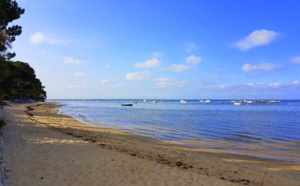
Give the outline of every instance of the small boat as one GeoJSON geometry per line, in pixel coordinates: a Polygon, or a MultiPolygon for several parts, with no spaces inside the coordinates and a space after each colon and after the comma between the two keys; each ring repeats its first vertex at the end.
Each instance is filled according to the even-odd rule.
{"type": "Polygon", "coordinates": [[[122,106],[132,106],[134,104],[130,103],[123,103],[122,106]]]}
{"type": "Polygon", "coordinates": [[[239,106],[243,104],[242,102],[234,102],[233,104],[237,106],[239,106]]]}
{"type": "Polygon", "coordinates": [[[185,100],[180,100],[180,103],[186,104],[188,102],[185,100]]]}
{"type": "Polygon", "coordinates": [[[253,104],[255,102],[250,100],[245,102],[248,104],[253,104]]]}
{"type": "Polygon", "coordinates": [[[279,100],[269,100],[268,103],[281,103],[281,101],[279,100]]]}
{"type": "Polygon", "coordinates": [[[212,101],[210,100],[205,100],[204,102],[206,103],[210,103],[212,101]]]}

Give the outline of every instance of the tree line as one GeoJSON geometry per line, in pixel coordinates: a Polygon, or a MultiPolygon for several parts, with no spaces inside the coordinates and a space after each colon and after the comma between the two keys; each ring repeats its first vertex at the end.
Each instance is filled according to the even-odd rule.
{"type": "Polygon", "coordinates": [[[19,7],[17,2],[14,0],[0,0],[0,100],[19,99],[23,100],[26,99],[40,100],[44,101],[46,98],[46,92],[40,80],[36,77],[34,69],[27,63],[19,61],[10,61],[16,54],[10,51],[12,47],[12,42],[14,42],[17,36],[19,36],[22,32],[22,27],[18,25],[8,25],[13,21],[20,18],[21,15],[24,14],[25,10],[19,7]]]}

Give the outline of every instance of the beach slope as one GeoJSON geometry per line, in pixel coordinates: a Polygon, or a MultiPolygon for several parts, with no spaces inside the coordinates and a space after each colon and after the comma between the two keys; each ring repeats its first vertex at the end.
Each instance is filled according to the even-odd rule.
{"type": "Polygon", "coordinates": [[[170,143],[106,128],[81,123],[70,117],[57,114],[57,103],[34,103],[30,104],[14,104],[4,107],[3,112],[7,125],[2,129],[4,152],[4,159],[6,167],[6,185],[12,185],[98,185],[205,185],[227,186],[232,185],[300,185],[300,165],[296,162],[285,162],[235,155],[224,152],[218,152],[189,148],[170,143]]]}

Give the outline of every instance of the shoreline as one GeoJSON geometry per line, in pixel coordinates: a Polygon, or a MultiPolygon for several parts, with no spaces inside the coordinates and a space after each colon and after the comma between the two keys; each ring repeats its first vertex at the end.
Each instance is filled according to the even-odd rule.
{"type": "MultiPolygon", "coordinates": [[[[20,132],[23,125],[17,123],[23,119],[33,127],[28,129],[30,133],[35,128],[42,131],[42,139],[37,140],[32,137],[25,138],[24,144],[39,144],[44,151],[50,153],[51,149],[45,148],[51,144],[55,144],[64,141],[68,148],[75,149],[76,144],[81,144],[81,148],[90,148],[97,153],[100,151],[104,151],[109,154],[114,154],[110,157],[115,160],[109,163],[114,163],[119,156],[126,157],[124,161],[127,166],[122,166],[128,170],[128,165],[132,166],[131,162],[136,161],[140,161],[148,165],[143,170],[149,178],[149,170],[169,169],[166,174],[160,173],[161,179],[170,183],[176,180],[170,180],[166,177],[170,172],[181,179],[177,183],[186,183],[193,177],[191,185],[196,185],[197,180],[204,185],[213,185],[209,183],[218,183],[214,185],[299,185],[300,179],[300,162],[286,162],[242,155],[232,154],[225,151],[220,152],[212,150],[197,149],[163,141],[156,140],[148,137],[139,136],[120,131],[82,123],[68,116],[57,114],[57,103],[45,102],[47,103],[19,104],[4,108],[4,117],[9,119],[8,126],[3,127],[4,143],[8,161],[7,165],[9,170],[13,170],[9,176],[18,183],[17,172],[19,177],[24,175],[18,171],[20,164],[12,162],[17,159],[17,155],[12,156],[12,152],[16,152],[18,148],[8,140],[13,138],[10,129],[17,128],[20,132]],[[52,138],[44,137],[48,134],[59,136],[60,140],[56,141],[52,138]],[[178,175],[186,174],[186,179],[178,175]]],[[[129,172],[128,178],[122,181],[134,180],[131,185],[138,185],[136,181],[140,178],[132,178],[129,172]]],[[[153,185],[153,179],[150,179],[147,185],[153,185]]],[[[44,153],[36,153],[37,157],[45,155],[44,153]]],[[[59,163],[67,165],[66,160],[59,163]]],[[[70,149],[64,153],[70,155],[70,149]]],[[[30,163],[33,157],[27,157],[30,163]]],[[[113,179],[111,176],[107,176],[108,180],[113,179]]],[[[108,183],[105,185],[113,185],[112,182],[108,183]]],[[[40,177],[39,181],[46,181],[40,177]]],[[[54,157],[57,162],[59,157],[54,157]]],[[[98,174],[103,173],[98,170],[98,174]]],[[[80,164],[79,167],[85,166],[80,164]]]]}
{"type": "MultiPolygon", "coordinates": [[[[70,112],[66,112],[62,109],[59,109],[59,113],[63,115],[69,113],[67,116],[71,117],[80,122],[88,125],[107,128],[110,128],[130,133],[134,135],[144,136],[163,141],[180,145],[191,148],[202,149],[203,151],[208,150],[218,152],[222,152],[241,155],[250,156],[275,160],[281,161],[294,162],[300,162],[300,154],[297,152],[300,151],[300,141],[288,141],[288,139],[275,141],[266,139],[262,139],[258,136],[248,136],[241,134],[236,135],[246,137],[242,139],[236,138],[236,139],[232,136],[226,138],[210,139],[203,137],[199,138],[189,139],[185,137],[181,137],[180,132],[175,136],[180,136],[180,139],[175,139],[174,136],[169,140],[165,137],[159,137],[154,133],[148,132],[154,130],[159,130],[155,124],[153,128],[149,127],[145,127],[139,119],[140,125],[132,127],[130,124],[125,124],[126,127],[121,127],[124,125],[120,124],[114,125],[114,123],[110,121],[113,125],[108,125],[103,121],[97,123],[99,124],[93,124],[98,121],[88,119],[90,118],[78,113],[76,114],[70,112]],[[260,139],[256,141],[248,140],[252,138],[253,139],[260,139]],[[230,138],[234,139],[234,140],[230,140],[230,138]]],[[[62,106],[64,106],[64,103],[57,102],[62,106]]],[[[164,131],[166,129],[160,128],[164,131]]],[[[177,99],[176,102],[180,102],[177,99]]],[[[102,112],[106,112],[103,109],[102,112]]],[[[179,132],[182,129],[178,129],[179,132]]]]}

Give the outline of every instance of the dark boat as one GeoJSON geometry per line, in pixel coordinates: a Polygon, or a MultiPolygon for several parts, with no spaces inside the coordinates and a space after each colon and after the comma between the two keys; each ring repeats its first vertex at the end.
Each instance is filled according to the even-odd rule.
{"type": "Polygon", "coordinates": [[[130,103],[123,103],[122,106],[132,106],[134,104],[130,103]]]}

